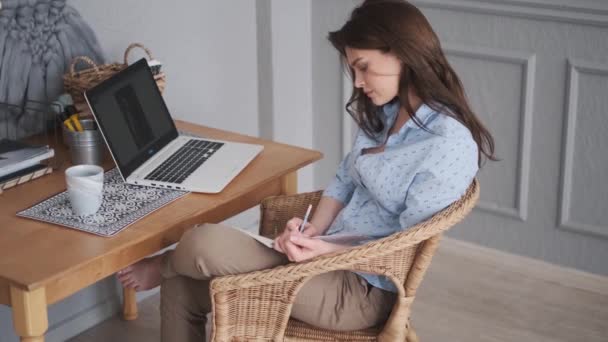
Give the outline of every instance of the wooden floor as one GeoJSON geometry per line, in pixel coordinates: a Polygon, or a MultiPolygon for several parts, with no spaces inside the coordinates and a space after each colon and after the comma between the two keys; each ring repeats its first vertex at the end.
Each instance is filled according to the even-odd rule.
{"type": "MultiPolygon", "coordinates": [[[[478,248],[452,240],[443,242],[420,289],[412,311],[413,324],[423,342],[443,341],[542,342],[608,342],[608,279],[560,268],[523,258],[478,248]]],[[[70,340],[74,342],[130,341],[135,342],[159,341],[159,294],[140,303],[140,316],[137,321],[125,322],[117,317],[103,323],[70,340]]]]}

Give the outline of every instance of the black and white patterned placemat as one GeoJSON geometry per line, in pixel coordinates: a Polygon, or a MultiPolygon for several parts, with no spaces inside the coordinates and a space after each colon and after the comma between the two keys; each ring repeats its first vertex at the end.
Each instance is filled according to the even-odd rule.
{"type": "Polygon", "coordinates": [[[97,213],[89,216],[78,216],[73,214],[67,192],[67,190],[16,214],[19,216],[34,219],[67,227],[106,237],[113,236],[128,226],[154,211],[187,194],[186,191],[171,190],[126,184],[116,168],[106,172],[104,178],[104,190],[102,206],[97,213]]]}

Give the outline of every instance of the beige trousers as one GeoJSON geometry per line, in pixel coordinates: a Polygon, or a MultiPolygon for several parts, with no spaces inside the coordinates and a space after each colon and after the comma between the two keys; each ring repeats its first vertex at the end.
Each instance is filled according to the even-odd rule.
{"type": "MultiPolygon", "coordinates": [[[[175,250],[164,255],[161,270],[163,277],[161,288],[161,341],[205,341],[205,332],[206,314],[212,310],[209,292],[209,280],[217,276],[237,274],[275,267],[289,262],[285,255],[263,245],[245,234],[225,226],[213,224],[196,226],[184,234],[175,250]]],[[[345,271],[338,271],[321,275],[309,280],[298,293],[290,316],[314,326],[336,330],[355,330],[374,326],[386,320],[395,300],[395,294],[371,286],[364,280],[354,273],[345,271]]]]}

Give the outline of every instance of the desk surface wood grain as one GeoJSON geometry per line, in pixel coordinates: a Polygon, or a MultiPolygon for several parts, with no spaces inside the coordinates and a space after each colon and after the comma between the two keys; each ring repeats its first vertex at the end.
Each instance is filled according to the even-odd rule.
{"type": "MultiPolygon", "coordinates": [[[[70,164],[66,163],[52,174],[5,191],[0,197],[0,304],[10,304],[8,290],[10,284],[30,292],[42,286],[46,288],[47,302],[51,304],[91,284],[144,257],[178,241],[183,231],[197,223],[221,221],[255,205],[266,196],[283,193],[286,176],[300,168],[322,158],[321,152],[296,147],[207,127],[176,121],[178,128],[210,138],[264,145],[264,149],[220,194],[201,194],[191,193],[152,213],[111,238],[101,237],[71,229],[24,218],[17,217],[15,213],[31,206],[53,195],[65,190],[64,170],[70,164]]],[[[108,160],[104,168],[111,169],[115,164],[108,160]]]]}

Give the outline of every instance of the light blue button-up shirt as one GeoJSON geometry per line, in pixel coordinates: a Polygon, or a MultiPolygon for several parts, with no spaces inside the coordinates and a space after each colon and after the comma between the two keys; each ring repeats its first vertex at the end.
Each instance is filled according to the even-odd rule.
{"type": "MultiPolygon", "coordinates": [[[[464,194],[478,171],[478,148],[468,129],[454,118],[438,112],[423,104],[414,114],[430,132],[418,127],[411,118],[402,126],[398,133],[393,134],[386,140],[387,133],[398,116],[399,104],[396,100],[383,106],[385,128],[380,137],[380,141],[386,141],[384,152],[372,154],[361,154],[363,149],[377,146],[382,143],[368,137],[360,129],[357,135],[351,151],[342,161],[335,176],[322,195],[334,198],[343,203],[344,207],[338,214],[325,234],[353,234],[369,236],[371,240],[385,237],[423,221],[458,199],[464,194]]],[[[390,291],[397,292],[394,284],[384,276],[361,274],[371,285],[390,291]]]]}

